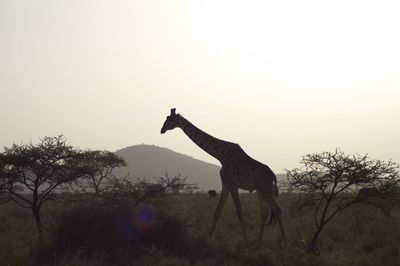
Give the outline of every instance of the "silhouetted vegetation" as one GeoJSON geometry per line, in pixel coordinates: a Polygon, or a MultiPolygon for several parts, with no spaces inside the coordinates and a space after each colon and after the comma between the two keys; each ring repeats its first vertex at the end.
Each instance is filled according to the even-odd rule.
{"type": "Polygon", "coordinates": [[[126,164],[123,159],[117,156],[113,153],[108,151],[86,151],[85,155],[85,159],[90,166],[94,171],[88,175],[84,176],[83,178],[75,179],[67,185],[70,186],[64,186],[64,192],[69,192],[75,194],[73,195],[80,194],[91,195],[95,197],[98,197],[111,191],[115,187],[115,183],[121,179],[113,174],[113,170],[118,167],[127,165],[126,164]]]}
{"type": "MultiPolygon", "coordinates": [[[[375,211],[372,207],[355,205],[350,207],[326,226],[318,242],[321,255],[315,256],[305,252],[307,245],[305,241],[311,237],[314,231],[311,211],[297,214],[290,213],[288,209],[294,202],[293,194],[281,193],[280,198],[287,234],[287,242],[285,246],[280,245],[281,238],[277,226],[267,228],[262,246],[258,249],[247,249],[242,237],[240,224],[236,216],[235,209],[232,201],[228,200],[226,208],[221,218],[221,226],[217,228],[213,239],[207,238],[216,202],[205,193],[182,193],[180,194],[168,194],[161,199],[157,199],[135,206],[133,199],[130,206],[105,205],[94,200],[83,202],[50,202],[43,211],[43,215],[51,222],[44,227],[47,237],[43,248],[35,247],[35,228],[30,226],[33,221],[30,213],[21,208],[15,209],[11,202],[1,207],[0,216],[0,244],[2,248],[0,259],[4,265],[27,265],[31,264],[42,265],[372,265],[397,265],[400,261],[399,249],[400,229],[397,222],[375,211]],[[141,229],[132,222],[133,214],[142,208],[145,210],[152,209],[155,218],[150,227],[141,229]]],[[[258,234],[259,216],[258,200],[255,194],[241,194],[250,239],[256,239],[258,234]]]]}
{"type": "MultiPolygon", "coordinates": [[[[127,176],[115,176],[110,169],[124,162],[107,152],[71,150],[78,152],[77,167],[69,165],[84,176],[77,178],[69,167],[62,171],[67,175],[64,180],[74,180],[58,186],[41,210],[41,214],[45,219],[42,230],[47,234],[42,245],[37,245],[35,219],[29,209],[15,208],[21,203],[12,192],[29,200],[34,197],[20,190],[16,183],[8,183],[15,171],[1,160],[2,192],[6,191],[14,196],[0,206],[0,261],[5,265],[395,265],[400,263],[399,243],[400,239],[400,230],[397,219],[399,213],[397,202],[398,167],[394,163],[371,160],[367,157],[347,155],[340,152],[306,155],[303,159],[304,168],[291,170],[288,178],[293,191],[280,193],[279,200],[287,233],[286,244],[282,246],[280,233],[276,226],[268,227],[265,233],[265,239],[260,247],[248,246],[242,237],[242,230],[232,201],[228,200],[221,218],[221,226],[217,228],[212,239],[208,236],[217,202],[207,193],[194,192],[181,176],[155,178],[152,182],[142,178],[132,179],[127,176]],[[291,212],[292,206],[301,207],[302,212],[291,212]],[[318,232],[314,247],[310,245],[318,230],[325,232],[318,232]],[[315,256],[317,239],[320,256],[315,256]],[[384,211],[377,211],[376,206],[384,211]]],[[[249,239],[257,239],[260,213],[257,196],[253,193],[242,193],[241,198],[249,239]]],[[[38,197],[43,192],[39,188],[38,197]]]]}
{"type": "Polygon", "coordinates": [[[316,230],[308,244],[307,250],[311,252],[317,252],[316,247],[318,239],[323,229],[333,218],[351,205],[364,203],[372,205],[382,210],[388,215],[390,215],[390,210],[399,203],[397,199],[398,198],[400,179],[398,172],[398,167],[395,163],[369,159],[367,155],[363,156],[355,155],[347,155],[337,149],[335,152],[325,152],[318,154],[309,154],[303,157],[301,161],[303,168],[288,171],[288,181],[290,191],[297,193],[298,199],[295,205],[300,210],[307,208],[313,212],[314,223],[316,230]],[[381,201],[377,201],[378,197],[381,201]]]}
{"type": "Polygon", "coordinates": [[[92,181],[93,177],[103,173],[103,169],[111,169],[123,163],[122,159],[118,158],[112,153],[94,151],[84,151],[73,147],[66,143],[66,139],[62,136],[55,137],[44,137],[38,145],[31,144],[23,144],[19,145],[15,144],[10,148],[6,147],[4,152],[0,154],[0,177],[2,188],[2,202],[10,200],[20,207],[30,209],[35,219],[39,242],[43,242],[41,210],[44,203],[54,198],[56,189],[64,184],[70,183],[79,179],[86,178],[92,181]]]}

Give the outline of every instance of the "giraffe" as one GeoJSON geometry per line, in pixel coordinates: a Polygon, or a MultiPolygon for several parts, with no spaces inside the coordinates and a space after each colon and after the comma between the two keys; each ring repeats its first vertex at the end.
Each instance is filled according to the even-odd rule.
{"type": "Polygon", "coordinates": [[[244,238],[247,244],[247,237],[238,190],[241,189],[251,192],[256,190],[261,212],[261,224],[258,237],[258,244],[261,242],[264,228],[270,209],[269,220],[269,225],[273,220],[277,220],[283,240],[286,238],[281,216],[281,210],[275,199],[278,191],[277,188],[276,176],[270,168],[247,155],[241,147],[237,144],[216,138],[199,129],[182,116],[176,113],[176,109],[172,108],[170,114],[166,119],[161,130],[161,135],[167,131],[175,128],[179,128],[197,145],[206,152],[218,160],[221,164],[220,176],[222,184],[222,189],[220,198],[214,214],[213,222],[210,233],[210,238],[215,230],[216,225],[229,194],[231,194],[241,226],[244,238]]]}

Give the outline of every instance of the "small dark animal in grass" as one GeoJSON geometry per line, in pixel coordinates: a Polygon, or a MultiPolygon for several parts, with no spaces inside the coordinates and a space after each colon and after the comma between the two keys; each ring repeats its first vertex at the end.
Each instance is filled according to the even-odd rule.
{"type": "Polygon", "coordinates": [[[373,197],[377,197],[382,195],[382,192],[376,188],[372,187],[370,188],[361,188],[358,192],[358,197],[360,198],[373,197]]]}
{"type": "Polygon", "coordinates": [[[150,196],[154,197],[158,197],[162,196],[166,194],[166,189],[160,184],[149,184],[146,188],[145,193],[150,196]]]}
{"type": "Polygon", "coordinates": [[[217,194],[215,190],[209,190],[208,193],[210,197],[215,198],[217,194]]]}

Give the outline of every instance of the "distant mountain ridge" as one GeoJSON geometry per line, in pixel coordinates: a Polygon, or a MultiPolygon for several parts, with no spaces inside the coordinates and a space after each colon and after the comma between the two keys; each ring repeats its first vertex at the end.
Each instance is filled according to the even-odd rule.
{"type": "MultiPolygon", "coordinates": [[[[160,147],[153,145],[141,144],[127,147],[116,151],[115,153],[123,158],[126,162],[127,166],[118,168],[114,170],[115,175],[124,176],[129,173],[129,175],[132,179],[136,177],[142,177],[152,181],[154,177],[158,177],[165,176],[166,172],[172,177],[179,174],[183,177],[188,176],[187,183],[193,184],[196,183],[201,190],[208,190],[210,189],[221,190],[221,183],[219,173],[221,167],[211,163],[205,162],[184,154],[178,153],[169,149],[160,147]]],[[[281,175],[276,175],[280,178],[281,178],[281,175]]]]}
{"type": "Polygon", "coordinates": [[[124,148],[117,151],[115,153],[125,159],[127,166],[118,168],[114,172],[119,175],[125,175],[129,173],[131,178],[140,177],[144,177],[151,181],[155,177],[163,177],[167,173],[172,177],[179,174],[183,177],[188,176],[187,183],[196,183],[200,189],[204,190],[213,189],[220,190],[221,186],[219,178],[219,174],[220,166],[205,162],[194,158],[184,154],[178,153],[169,149],[160,147],[153,145],[140,144],[124,148]]]}

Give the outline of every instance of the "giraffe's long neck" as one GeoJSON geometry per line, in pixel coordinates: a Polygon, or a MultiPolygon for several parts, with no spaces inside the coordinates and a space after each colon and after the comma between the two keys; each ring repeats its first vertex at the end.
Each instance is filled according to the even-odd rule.
{"type": "Polygon", "coordinates": [[[195,126],[186,119],[182,117],[182,123],[180,127],[189,138],[202,149],[212,156],[220,161],[222,161],[226,153],[230,143],[216,138],[206,133],[195,126]]]}

